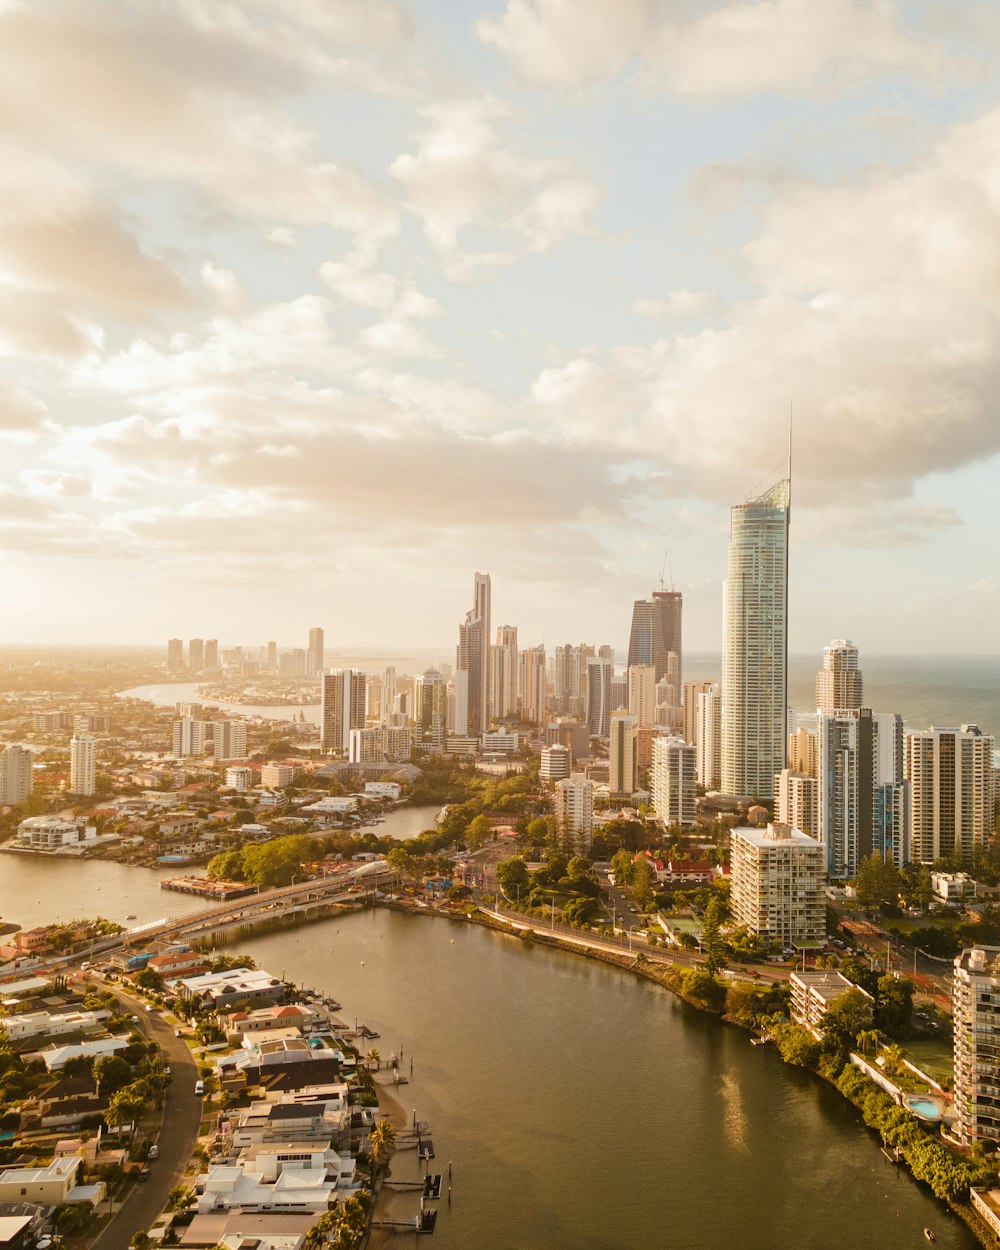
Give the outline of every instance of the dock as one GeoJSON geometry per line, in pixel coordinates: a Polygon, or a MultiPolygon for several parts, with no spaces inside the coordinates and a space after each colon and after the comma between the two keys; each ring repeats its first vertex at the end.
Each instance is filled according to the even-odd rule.
{"type": "Polygon", "coordinates": [[[206,877],[179,877],[161,881],[160,888],[177,892],[201,896],[225,902],[258,893],[258,887],[254,884],[224,880],[216,880],[206,877]]]}
{"type": "Polygon", "coordinates": [[[433,1142],[430,1138],[418,1140],[418,1157],[422,1160],[434,1159],[435,1155],[433,1142]]]}

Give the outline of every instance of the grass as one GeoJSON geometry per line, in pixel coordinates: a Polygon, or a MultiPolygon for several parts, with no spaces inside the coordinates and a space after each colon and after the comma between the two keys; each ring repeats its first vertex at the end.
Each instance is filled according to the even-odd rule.
{"type": "Polygon", "coordinates": [[[951,1047],[944,1042],[936,1039],[924,1039],[906,1043],[907,1056],[910,1061],[938,1083],[942,1083],[946,1080],[950,1082],[953,1078],[953,1055],[951,1047]]]}

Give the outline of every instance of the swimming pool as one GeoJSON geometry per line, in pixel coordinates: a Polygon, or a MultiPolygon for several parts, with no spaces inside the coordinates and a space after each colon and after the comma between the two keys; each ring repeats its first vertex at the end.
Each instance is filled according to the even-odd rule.
{"type": "Polygon", "coordinates": [[[904,1105],[914,1114],[925,1121],[940,1121],[943,1116],[944,1101],[933,1096],[909,1095],[904,1100],[904,1105]]]}

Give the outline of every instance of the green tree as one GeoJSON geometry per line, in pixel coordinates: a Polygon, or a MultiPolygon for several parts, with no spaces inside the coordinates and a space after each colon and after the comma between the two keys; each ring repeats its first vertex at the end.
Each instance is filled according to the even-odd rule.
{"type": "Polygon", "coordinates": [[[908,979],[888,974],[878,978],[876,990],[877,1004],[876,1014],[879,1026],[884,1030],[890,1032],[898,1032],[908,1027],[912,1016],[915,985],[908,979]]]}
{"type": "Polygon", "coordinates": [[[111,1095],[131,1083],[132,1073],[130,1066],[124,1059],[117,1055],[106,1055],[95,1060],[93,1066],[93,1078],[98,1085],[102,1094],[111,1095]]]}
{"type": "Polygon", "coordinates": [[[147,967],[138,971],[133,978],[134,983],[141,988],[156,993],[160,993],[164,990],[165,986],[162,976],[153,969],[147,967]]]}
{"type": "Polygon", "coordinates": [[[859,901],[863,906],[873,908],[897,904],[902,883],[899,872],[892,862],[884,860],[875,852],[863,859],[859,865],[855,884],[859,901]]]}
{"type": "Polygon", "coordinates": [[[478,849],[491,839],[493,827],[492,823],[486,815],[480,814],[472,819],[466,829],[464,839],[467,846],[470,850],[478,849]]]}
{"type": "Polygon", "coordinates": [[[858,987],[852,987],[838,995],[821,1017],[820,1026],[823,1031],[829,1031],[840,1038],[848,1046],[855,1045],[859,1034],[870,1030],[873,1017],[873,1004],[870,997],[858,987]]]}
{"type": "Polygon", "coordinates": [[[706,910],[702,938],[702,947],[706,957],[705,962],[706,968],[713,976],[725,966],[724,952],[725,948],[721,933],[722,902],[718,897],[713,897],[709,902],[706,910]]]}
{"type": "Polygon", "coordinates": [[[648,911],[652,906],[654,898],[654,875],[653,870],[645,856],[634,862],[631,879],[629,886],[629,893],[643,911],[648,911]]]}
{"type": "Polygon", "coordinates": [[[513,900],[518,896],[518,892],[525,895],[530,882],[530,877],[525,862],[519,857],[515,856],[502,861],[497,865],[496,872],[497,881],[506,896],[513,900]]]}

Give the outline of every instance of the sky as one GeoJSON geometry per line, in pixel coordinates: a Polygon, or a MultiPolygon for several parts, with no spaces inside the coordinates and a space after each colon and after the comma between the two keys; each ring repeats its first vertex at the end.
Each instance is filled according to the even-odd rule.
{"type": "Polygon", "coordinates": [[[1000,7],[992,0],[135,0],[0,0],[0,549],[6,642],[145,643],[176,636],[303,646],[309,625],[324,625],[329,646],[449,646],[471,601],[474,570],[493,575],[493,622],[518,624],[521,643],[626,642],[633,600],[670,581],[685,593],[685,648],[718,651],[730,508],[783,464],[794,413],[790,649],[805,653],[845,635],[872,653],[997,653],[1000,610],[1000,7]]]}

